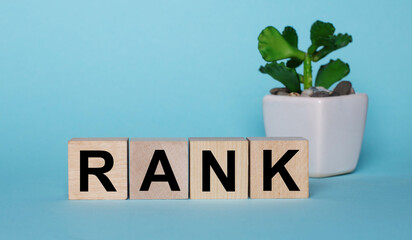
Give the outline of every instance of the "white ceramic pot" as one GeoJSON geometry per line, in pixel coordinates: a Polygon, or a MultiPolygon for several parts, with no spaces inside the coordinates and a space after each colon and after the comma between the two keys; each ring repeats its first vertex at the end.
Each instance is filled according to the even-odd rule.
{"type": "Polygon", "coordinates": [[[320,98],[267,95],[263,98],[263,113],[266,136],[270,137],[289,136],[297,136],[304,137],[309,140],[309,177],[324,177],[348,173],[353,171],[357,165],[361,148],[364,131],[367,112],[368,98],[366,94],[357,94],[333,97],[320,98]]]}

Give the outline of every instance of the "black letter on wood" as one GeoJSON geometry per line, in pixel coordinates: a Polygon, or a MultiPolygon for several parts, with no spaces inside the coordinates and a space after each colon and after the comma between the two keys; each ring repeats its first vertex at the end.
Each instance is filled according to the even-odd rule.
{"type": "Polygon", "coordinates": [[[82,150],[84,151],[80,151],[80,192],[87,192],[89,183],[88,179],[88,175],[95,175],[99,180],[108,192],[116,192],[115,188],[109,179],[105,174],[107,172],[111,170],[114,164],[114,161],[112,156],[109,152],[96,150],[92,151],[82,150]],[[89,168],[89,158],[103,158],[105,162],[104,166],[100,168],[89,168]]]}
{"type": "Polygon", "coordinates": [[[272,178],[278,173],[279,173],[286,185],[290,191],[300,191],[298,187],[292,178],[287,170],[286,171],[285,164],[300,150],[288,150],[279,160],[272,168],[272,150],[263,150],[263,181],[264,191],[272,191],[272,178]]]}
{"type": "Polygon", "coordinates": [[[152,182],[168,182],[170,187],[172,191],[180,191],[177,181],[171,167],[168,159],[164,150],[155,150],[154,154],[152,158],[147,171],[141,187],[139,191],[148,191],[152,182]],[[160,162],[162,166],[164,171],[164,175],[155,175],[156,169],[160,162]]]}
{"type": "Polygon", "coordinates": [[[202,152],[202,175],[203,173],[202,182],[202,191],[206,192],[210,192],[210,168],[212,168],[225,189],[229,192],[235,191],[235,151],[227,151],[227,177],[219,165],[217,161],[210,150],[206,150],[202,152]]]}

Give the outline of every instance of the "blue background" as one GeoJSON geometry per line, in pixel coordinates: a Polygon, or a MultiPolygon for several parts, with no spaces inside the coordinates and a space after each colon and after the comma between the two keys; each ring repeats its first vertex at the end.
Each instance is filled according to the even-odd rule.
{"type": "Polygon", "coordinates": [[[32,239],[152,238],[301,238],[410,238],[412,215],[412,156],[410,149],[412,111],[410,107],[411,97],[411,3],[407,1],[333,1],[329,0],[315,1],[228,1],[222,0],[200,1],[46,1],[0,1],[0,239],[32,239]],[[357,92],[368,93],[370,102],[366,130],[358,168],[353,174],[323,179],[310,179],[310,198],[306,200],[155,201],[67,201],[67,141],[73,137],[188,137],[211,136],[264,136],[261,101],[271,88],[280,85],[269,77],[258,72],[258,67],[264,63],[257,50],[257,35],[269,24],[281,29],[288,24],[294,26],[299,34],[299,46],[303,49],[309,47],[309,27],[317,19],[334,23],[337,31],[351,33],[354,40],[349,46],[330,55],[322,63],[314,65],[314,70],[331,58],[339,58],[350,63],[351,72],[347,79],[352,81],[357,92]]]}

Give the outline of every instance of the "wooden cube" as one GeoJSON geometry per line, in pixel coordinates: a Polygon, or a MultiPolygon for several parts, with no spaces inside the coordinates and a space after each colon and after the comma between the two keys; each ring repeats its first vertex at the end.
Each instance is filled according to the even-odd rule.
{"type": "Polygon", "coordinates": [[[132,138],[130,141],[129,169],[130,199],[188,199],[188,144],[187,139],[183,138],[132,138]]]}
{"type": "Polygon", "coordinates": [[[246,139],[242,138],[189,138],[190,160],[190,199],[243,199],[248,198],[248,143],[246,139]]]}
{"type": "Polygon", "coordinates": [[[308,198],[309,194],[308,152],[308,141],[303,138],[286,138],[264,137],[253,137],[248,138],[250,146],[250,198],[308,198]]]}
{"type": "Polygon", "coordinates": [[[128,193],[128,138],[73,138],[68,143],[68,166],[69,188],[69,199],[127,199],[128,193]]]}

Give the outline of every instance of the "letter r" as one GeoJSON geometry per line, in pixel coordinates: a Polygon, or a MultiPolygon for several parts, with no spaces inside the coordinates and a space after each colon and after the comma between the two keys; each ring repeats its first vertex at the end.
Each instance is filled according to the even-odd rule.
{"type": "Polygon", "coordinates": [[[116,192],[115,188],[109,179],[105,174],[113,168],[114,162],[112,155],[108,151],[86,150],[82,150],[80,153],[80,192],[87,192],[89,185],[88,175],[95,175],[99,180],[108,192],[116,192]],[[103,167],[99,168],[89,168],[89,158],[100,158],[104,159],[105,163],[103,167]]]}

